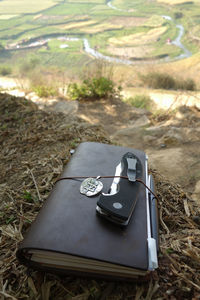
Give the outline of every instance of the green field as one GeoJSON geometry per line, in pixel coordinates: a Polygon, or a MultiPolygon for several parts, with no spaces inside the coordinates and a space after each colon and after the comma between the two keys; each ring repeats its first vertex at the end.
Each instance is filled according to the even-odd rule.
{"type": "Polygon", "coordinates": [[[17,14],[37,13],[39,11],[47,9],[57,4],[60,1],[52,0],[41,0],[43,1],[37,0],[3,0],[5,1],[0,1],[0,14],[4,15],[17,14]]]}
{"type": "Polygon", "coordinates": [[[79,67],[93,60],[92,56],[84,51],[83,38],[87,39],[91,47],[102,54],[112,57],[124,58],[129,59],[134,61],[134,58],[147,59],[159,58],[168,55],[171,60],[184,52],[181,49],[172,43],[166,42],[169,40],[174,41],[180,32],[175,25],[179,24],[183,25],[185,32],[181,41],[187,48],[193,54],[197,53],[199,47],[197,41],[200,36],[199,32],[200,24],[198,12],[200,8],[199,2],[195,1],[189,4],[183,0],[161,0],[156,2],[145,0],[112,0],[112,6],[108,6],[105,0],[46,0],[42,1],[36,0],[2,0],[0,3],[0,63],[15,68],[19,67],[23,62],[29,62],[32,56],[36,57],[40,65],[47,66],[65,67],[69,69],[79,67]],[[62,36],[75,37],[79,39],[78,41],[70,41],[62,42],[57,38],[62,36]],[[26,49],[27,45],[41,40],[46,41],[35,47],[32,46],[26,49]],[[163,16],[171,17],[171,19],[164,18],[163,16]],[[61,45],[68,45],[65,47],[61,45]]]}

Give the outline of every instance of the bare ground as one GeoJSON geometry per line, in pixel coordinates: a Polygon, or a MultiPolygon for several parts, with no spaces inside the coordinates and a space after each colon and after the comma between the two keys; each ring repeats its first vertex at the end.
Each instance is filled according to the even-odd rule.
{"type": "MultiPolygon", "coordinates": [[[[29,299],[60,300],[64,299],[81,300],[95,300],[154,299],[194,299],[200,299],[200,267],[200,246],[199,242],[200,234],[200,212],[197,204],[177,182],[159,174],[162,173],[162,168],[158,167],[159,172],[151,168],[156,182],[157,194],[159,200],[160,238],[159,269],[153,273],[148,282],[123,283],[66,276],[60,277],[53,274],[46,274],[32,270],[28,270],[17,262],[15,255],[18,245],[43,204],[46,200],[55,182],[69,158],[69,149],[74,148],[83,140],[110,143],[108,135],[119,144],[128,145],[128,141],[135,147],[142,149],[154,149],[154,145],[144,146],[148,144],[141,136],[136,134],[138,130],[134,131],[134,125],[148,123],[152,127],[168,120],[163,116],[161,120],[151,118],[151,115],[144,111],[132,109],[118,99],[105,100],[79,104],[78,115],[85,118],[93,124],[84,121],[77,117],[57,112],[49,112],[38,110],[37,106],[23,98],[17,98],[4,94],[0,94],[0,139],[2,146],[0,152],[0,205],[1,215],[0,230],[1,234],[0,245],[1,252],[0,291],[1,299],[29,299]],[[127,139],[117,138],[120,130],[132,130],[132,136],[127,139]],[[146,115],[150,122],[140,118],[146,115]]],[[[189,116],[187,116],[184,127],[194,124],[198,121],[199,112],[195,110],[190,114],[191,118],[187,123],[189,116]]],[[[167,149],[173,152],[174,146],[168,145],[165,139],[167,149]]],[[[194,141],[193,148],[193,156],[198,144],[194,141]]],[[[164,137],[157,134],[156,140],[164,137]]],[[[174,174],[176,171],[176,166],[174,166],[174,174]]]]}
{"type": "MultiPolygon", "coordinates": [[[[138,149],[144,150],[149,156],[150,165],[169,178],[173,181],[180,184],[192,195],[196,184],[200,179],[199,167],[200,165],[200,112],[197,108],[184,106],[179,108],[176,113],[172,113],[168,112],[156,117],[149,112],[141,109],[134,108],[118,99],[105,100],[89,102],[83,102],[79,104],[78,115],[87,121],[92,124],[101,125],[108,134],[112,141],[124,146],[128,146],[138,149]]],[[[200,194],[195,198],[199,197],[200,204],[200,194]]]]}

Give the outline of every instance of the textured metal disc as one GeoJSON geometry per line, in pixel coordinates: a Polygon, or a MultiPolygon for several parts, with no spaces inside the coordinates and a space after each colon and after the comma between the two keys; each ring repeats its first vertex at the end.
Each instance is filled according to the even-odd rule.
{"type": "Polygon", "coordinates": [[[86,178],[82,183],[80,187],[80,193],[85,195],[89,197],[94,196],[101,192],[101,191],[103,187],[103,183],[100,181],[94,178],[86,178]]]}

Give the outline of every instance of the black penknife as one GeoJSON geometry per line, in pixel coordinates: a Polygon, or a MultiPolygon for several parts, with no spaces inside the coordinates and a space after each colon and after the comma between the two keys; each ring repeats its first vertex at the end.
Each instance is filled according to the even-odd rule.
{"type": "Polygon", "coordinates": [[[117,224],[127,226],[130,219],[134,209],[136,203],[138,198],[138,194],[140,186],[140,183],[135,180],[142,177],[142,165],[139,159],[132,153],[128,152],[123,156],[121,161],[116,168],[115,176],[127,176],[128,179],[117,177],[115,177],[109,190],[107,194],[102,193],[97,203],[96,210],[99,215],[117,224]]]}

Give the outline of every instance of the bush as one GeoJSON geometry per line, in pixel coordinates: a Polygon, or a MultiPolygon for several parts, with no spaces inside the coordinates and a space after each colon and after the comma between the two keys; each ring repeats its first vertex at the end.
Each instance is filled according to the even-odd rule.
{"type": "Polygon", "coordinates": [[[32,88],[35,93],[40,97],[46,97],[57,96],[58,94],[58,92],[55,87],[42,85],[36,85],[38,86],[33,86],[32,88]]]}
{"type": "Polygon", "coordinates": [[[197,89],[196,84],[193,79],[188,79],[184,81],[185,83],[186,90],[196,91],[195,90],[197,89]]]}
{"type": "Polygon", "coordinates": [[[188,79],[184,80],[181,80],[177,81],[177,85],[178,89],[186,90],[195,91],[196,89],[196,84],[193,79],[188,79]]]}
{"type": "Polygon", "coordinates": [[[0,67],[0,75],[4,76],[12,74],[11,73],[11,68],[9,67],[3,66],[5,67],[0,67]]]}
{"type": "Polygon", "coordinates": [[[175,19],[178,19],[183,17],[184,16],[182,12],[175,12],[174,15],[175,19]]]}
{"type": "MultiPolygon", "coordinates": [[[[110,96],[115,96],[117,93],[114,86],[114,82],[112,80],[105,77],[95,77],[93,78],[84,80],[82,84],[73,83],[68,85],[68,96],[73,100],[89,99],[93,99],[106,98],[110,96]]],[[[118,91],[121,90],[119,86],[118,91]]]]}
{"type": "Polygon", "coordinates": [[[142,76],[142,80],[146,83],[147,83],[149,87],[157,89],[161,88],[162,89],[174,89],[175,85],[175,81],[173,77],[167,74],[161,73],[152,72],[146,75],[142,76]]]}
{"type": "Polygon", "coordinates": [[[141,76],[142,79],[144,83],[146,83],[149,87],[157,89],[161,89],[186,90],[196,90],[196,85],[193,79],[185,79],[187,80],[181,79],[176,79],[172,76],[168,74],[153,72],[149,73],[149,74],[141,76]]]}
{"type": "Polygon", "coordinates": [[[149,96],[145,95],[136,95],[133,97],[131,97],[125,100],[128,102],[128,103],[137,108],[141,108],[143,109],[150,110],[153,104],[153,102],[151,98],[149,96]]]}

